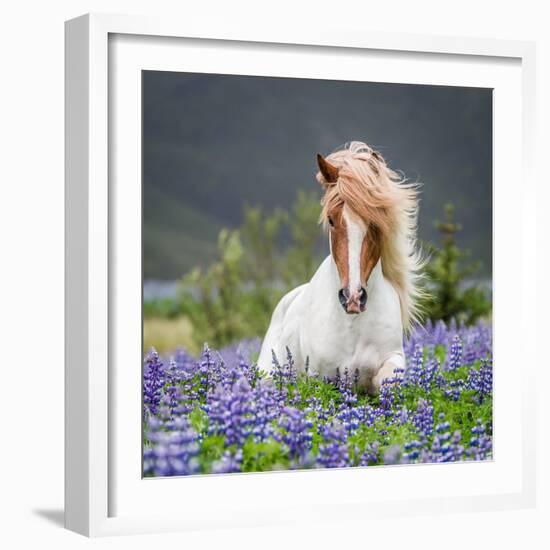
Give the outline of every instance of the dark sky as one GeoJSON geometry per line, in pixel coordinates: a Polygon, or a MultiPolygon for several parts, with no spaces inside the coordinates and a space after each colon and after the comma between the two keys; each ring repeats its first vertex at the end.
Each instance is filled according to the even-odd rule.
{"type": "Polygon", "coordinates": [[[455,203],[457,220],[464,225],[458,244],[471,250],[474,258],[482,260],[485,274],[490,273],[492,248],[492,89],[413,85],[143,71],[144,278],[174,279],[193,265],[208,262],[214,253],[217,233],[222,226],[239,226],[243,203],[288,207],[294,200],[298,188],[320,192],[314,178],[316,152],[326,154],[342,143],[353,140],[365,141],[380,151],[394,169],[402,171],[408,178],[423,182],[419,232],[422,239],[438,240],[432,222],[443,215],[443,205],[448,201],[455,203]]]}

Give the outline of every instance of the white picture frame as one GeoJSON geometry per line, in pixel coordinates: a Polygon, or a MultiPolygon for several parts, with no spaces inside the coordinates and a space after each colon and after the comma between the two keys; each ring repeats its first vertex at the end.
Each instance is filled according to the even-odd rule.
{"type": "MultiPolygon", "coordinates": [[[[337,55],[343,60],[360,57],[361,64],[346,63],[347,71],[360,71],[364,63],[386,81],[495,85],[495,229],[521,256],[521,266],[532,263],[536,253],[535,244],[526,237],[536,230],[535,178],[531,178],[534,131],[534,43],[482,39],[389,34],[369,31],[344,33],[328,29],[224,29],[168,19],[112,15],[86,15],[66,22],[66,380],[65,521],[68,529],[90,536],[260,525],[294,521],[299,510],[301,520],[322,521],[324,517],[357,519],[361,517],[528,507],[535,503],[534,371],[526,371],[520,379],[514,378],[513,359],[521,351],[523,360],[535,364],[529,320],[535,318],[535,289],[524,274],[515,277],[517,332],[521,336],[512,341],[505,317],[504,292],[510,278],[505,269],[505,248],[495,241],[495,353],[497,366],[495,397],[495,460],[489,463],[374,468],[366,479],[364,469],[236,475],[150,480],[137,477],[141,440],[139,410],[132,416],[140,396],[140,347],[133,346],[137,332],[121,333],[119,310],[135,313],[130,324],[142,323],[135,293],[142,272],[136,272],[136,244],[123,228],[140,222],[139,146],[138,93],[132,94],[137,72],[145,67],[176,71],[185,62],[197,72],[212,70],[224,51],[224,70],[252,74],[282,74],[276,59],[285,57],[285,76],[304,76],[304,63],[288,62],[303,57],[312,78],[320,73],[322,56],[337,55]],[[131,345],[139,362],[122,365],[118,354],[122,345],[124,353],[131,345]],[[511,231],[505,217],[513,212],[522,231],[511,231]],[[521,415],[512,416],[508,399],[514,392],[521,415]],[[167,496],[175,486],[181,499],[178,511],[167,496]],[[368,65],[368,56],[385,56],[383,66],[368,65]],[[513,144],[514,159],[507,152],[505,138],[513,144]],[[126,100],[123,107],[116,97],[123,89],[126,100]],[[126,185],[112,186],[124,174],[126,185]],[[166,509],[147,505],[166,501],[166,509]],[[368,490],[361,492],[359,483],[368,483],[368,490]],[[216,55],[208,56],[203,44],[216,55]],[[238,492],[237,502],[228,499],[238,492]],[[499,168],[507,161],[506,173],[499,168]]],[[[347,77],[334,66],[327,69],[333,78],[347,77]]]]}

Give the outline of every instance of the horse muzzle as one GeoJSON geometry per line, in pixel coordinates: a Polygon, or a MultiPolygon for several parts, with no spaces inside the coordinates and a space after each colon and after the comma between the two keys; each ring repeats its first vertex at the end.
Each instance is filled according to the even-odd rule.
{"type": "Polygon", "coordinates": [[[338,294],[339,301],[346,313],[351,314],[358,314],[366,310],[367,295],[366,288],[362,287],[351,294],[347,288],[341,289],[338,294]]]}

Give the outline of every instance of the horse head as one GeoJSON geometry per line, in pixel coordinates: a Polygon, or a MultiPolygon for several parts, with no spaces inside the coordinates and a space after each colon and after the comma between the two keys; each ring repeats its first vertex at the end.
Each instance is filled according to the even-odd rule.
{"type": "Polygon", "coordinates": [[[358,314],[366,310],[368,297],[367,289],[370,276],[381,257],[383,232],[388,229],[389,204],[381,200],[377,193],[367,188],[372,185],[376,188],[376,182],[366,182],[379,174],[379,163],[383,162],[379,154],[365,146],[353,155],[331,155],[328,160],[319,154],[317,160],[319,171],[318,178],[325,190],[322,219],[328,229],[331,254],[336,265],[340,281],[338,299],[345,312],[349,314],[358,314]],[[364,161],[365,166],[356,165],[364,161]]]}

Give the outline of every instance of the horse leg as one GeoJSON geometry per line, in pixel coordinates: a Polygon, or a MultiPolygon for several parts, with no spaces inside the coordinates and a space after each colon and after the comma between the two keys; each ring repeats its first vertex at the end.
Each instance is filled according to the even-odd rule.
{"type": "Polygon", "coordinates": [[[396,377],[395,370],[398,369],[404,370],[405,364],[403,355],[395,353],[385,360],[373,376],[370,382],[369,389],[369,393],[374,394],[379,393],[382,384],[384,380],[396,377]]]}

